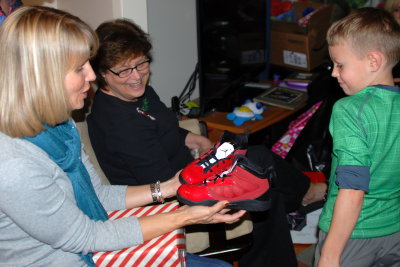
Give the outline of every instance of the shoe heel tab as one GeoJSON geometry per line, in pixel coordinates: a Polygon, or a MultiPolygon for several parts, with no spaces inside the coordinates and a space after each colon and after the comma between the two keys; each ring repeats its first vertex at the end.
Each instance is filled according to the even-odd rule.
{"type": "Polygon", "coordinates": [[[268,174],[269,172],[267,169],[260,166],[249,160],[246,156],[238,154],[235,158],[235,162],[237,162],[236,164],[243,169],[262,179],[268,178],[268,174]]]}
{"type": "Polygon", "coordinates": [[[246,161],[246,162],[248,161],[247,157],[241,154],[237,154],[235,157],[233,163],[234,161],[234,165],[236,161],[237,163],[238,164],[242,161],[246,161]]]}

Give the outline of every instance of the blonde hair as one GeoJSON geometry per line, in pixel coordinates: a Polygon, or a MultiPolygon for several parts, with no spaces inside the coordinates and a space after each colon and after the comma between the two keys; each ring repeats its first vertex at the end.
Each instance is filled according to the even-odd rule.
{"type": "Polygon", "coordinates": [[[83,64],[97,51],[98,43],[97,37],[91,28],[77,17],[62,11],[45,7],[21,7],[12,13],[3,23],[0,28],[0,131],[13,137],[35,136],[44,129],[43,123],[53,126],[68,119],[70,115],[65,87],[65,77],[68,72],[75,69],[83,64]]]}
{"type": "Polygon", "coordinates": [[[396,65],[400,58],[400,27],[396,22],[391,14],[382,9],[368,7],[356,10],[352,12],[347,16],[339,20],[332,24],[327,33],[327,42],[329,46],[332,46],[345,43],[349,44],[356,55],[360,58],[364,57],[369,51],[379,51],[386,57],[388,64],[392,66],[396,65]]]}

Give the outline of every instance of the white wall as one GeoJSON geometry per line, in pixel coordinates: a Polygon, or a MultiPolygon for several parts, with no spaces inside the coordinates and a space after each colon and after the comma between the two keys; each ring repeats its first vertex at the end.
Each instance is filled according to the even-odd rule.
{"type": "Polygon", "coordinates": [[[79,17],[86,22],[92,27],[95,28],[101,23],[106,20],[114,19],[113,1],[107,0],[57,0],[57,8],[63,10],[67,11],[79,17]]]}
{"type": "MultiPolygon", "coordinates": [[[[122,17],[129,18],[135,21],[144,31],[148,32],[148,25],[147,2],[149,1],[143,0],[119,0],[122,2],[121,5],[121,13],[120,13],[122,17]]],[[[118,0],[113,0],[116,1],[120,1],[118,0]]]]}
{"type": "MultiPolygon", "coordinates": [[[[147,0],[148,25],[149,33],[152,38],[154,48],[153,52],[154,62],[152,65],[152,72],[151,83],[159,95],[162,101],[169,107],[171,103],[171,97],[179,95],[182,91],[194,69],[197,61],[197,42],[195,8],[195,0],[147,0]]],[[[198,92],[196,91],[193,97],[198,97],[198,92]]]]}

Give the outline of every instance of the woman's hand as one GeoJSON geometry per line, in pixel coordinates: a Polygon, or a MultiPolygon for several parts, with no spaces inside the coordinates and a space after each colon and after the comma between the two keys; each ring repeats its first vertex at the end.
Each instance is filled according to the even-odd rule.
{"type": "Polygon", "coordinates": [[[179,175],[181,172],[182,171],[178,171],[172,178],[160,184],[160,186],[161,192],[164,198],[170,198],[175,196],[178,189],[181,184],[179,180],[179,175]]]}
{"type": "MultiPolygon", "coordinates": [[[[126,192],[126,209],[138,207],[146,205],[153,203],[152,193],[151,192],[150,185],[142,185],[138,186],[128,186],[126,192]]],[[[178,189],[181,184],[179,181],[179,175],[181,171],[178,171],[172,178],[160,184],[160,188],[161,192],[163,198],[170,198],[175,196],[178,189]]]]}
{"type": "Polygon", "coordinates": [[[190,149],[197,149],[199,153],[200,156],[208,151],[209,151],[212,146],[212,142],[207,138],[203,136],[192,133],[189,132],[186,137],[185,141],[185,145],[190,149]]]}
{"type": "Polygon", "coordinates": [[[214,205],[210,207],[204,206],[182,206],[178,210],[186,213],[185,225],[198,224],[205,224],[226,223],[233,223],[239,220],[240,217],[244,215],[246,211],[242,210],[236,212],[232,214],[226,214],[230,210],[225,208],[229,203],[226,201],[219,201],[214,205]]]}
{"type": "Polygon", "coordinates": [[[232,223],[238,221],[240,217],[245,214],[245,210],[238,211],[232,214],[226,214],[229,210],[224,208],[228,205],[228,201],[220,201],[211,207],[203,206],[183,206],[172,212],[165,213],[148,216],[140,217],[138,222],[140,222],[144,240],[148,240],[160,235],[185,226],[195,224],[204,224],[227,223],[232,223]]]}
{"type": "Polygon", "coordinates": [[[328,184],[320,182],[322,183],[311,183],[309,188],[307,192],[303,198],[302,204],[305,205],[307,205],[314,202],[322,200],[325,196],[327,191],[327,185],[328,184]]]}

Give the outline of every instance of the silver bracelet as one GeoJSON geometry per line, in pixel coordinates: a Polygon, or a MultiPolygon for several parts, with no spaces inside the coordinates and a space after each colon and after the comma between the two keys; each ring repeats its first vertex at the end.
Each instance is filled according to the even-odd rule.
{"type": "Polygon", "coordinates": [[[160,181],[158,181],[155,183],[150,184],[150,188],[152,197],[154,203],[164,203],[164,199],[161,192],[160,185],[160,181]]]}

